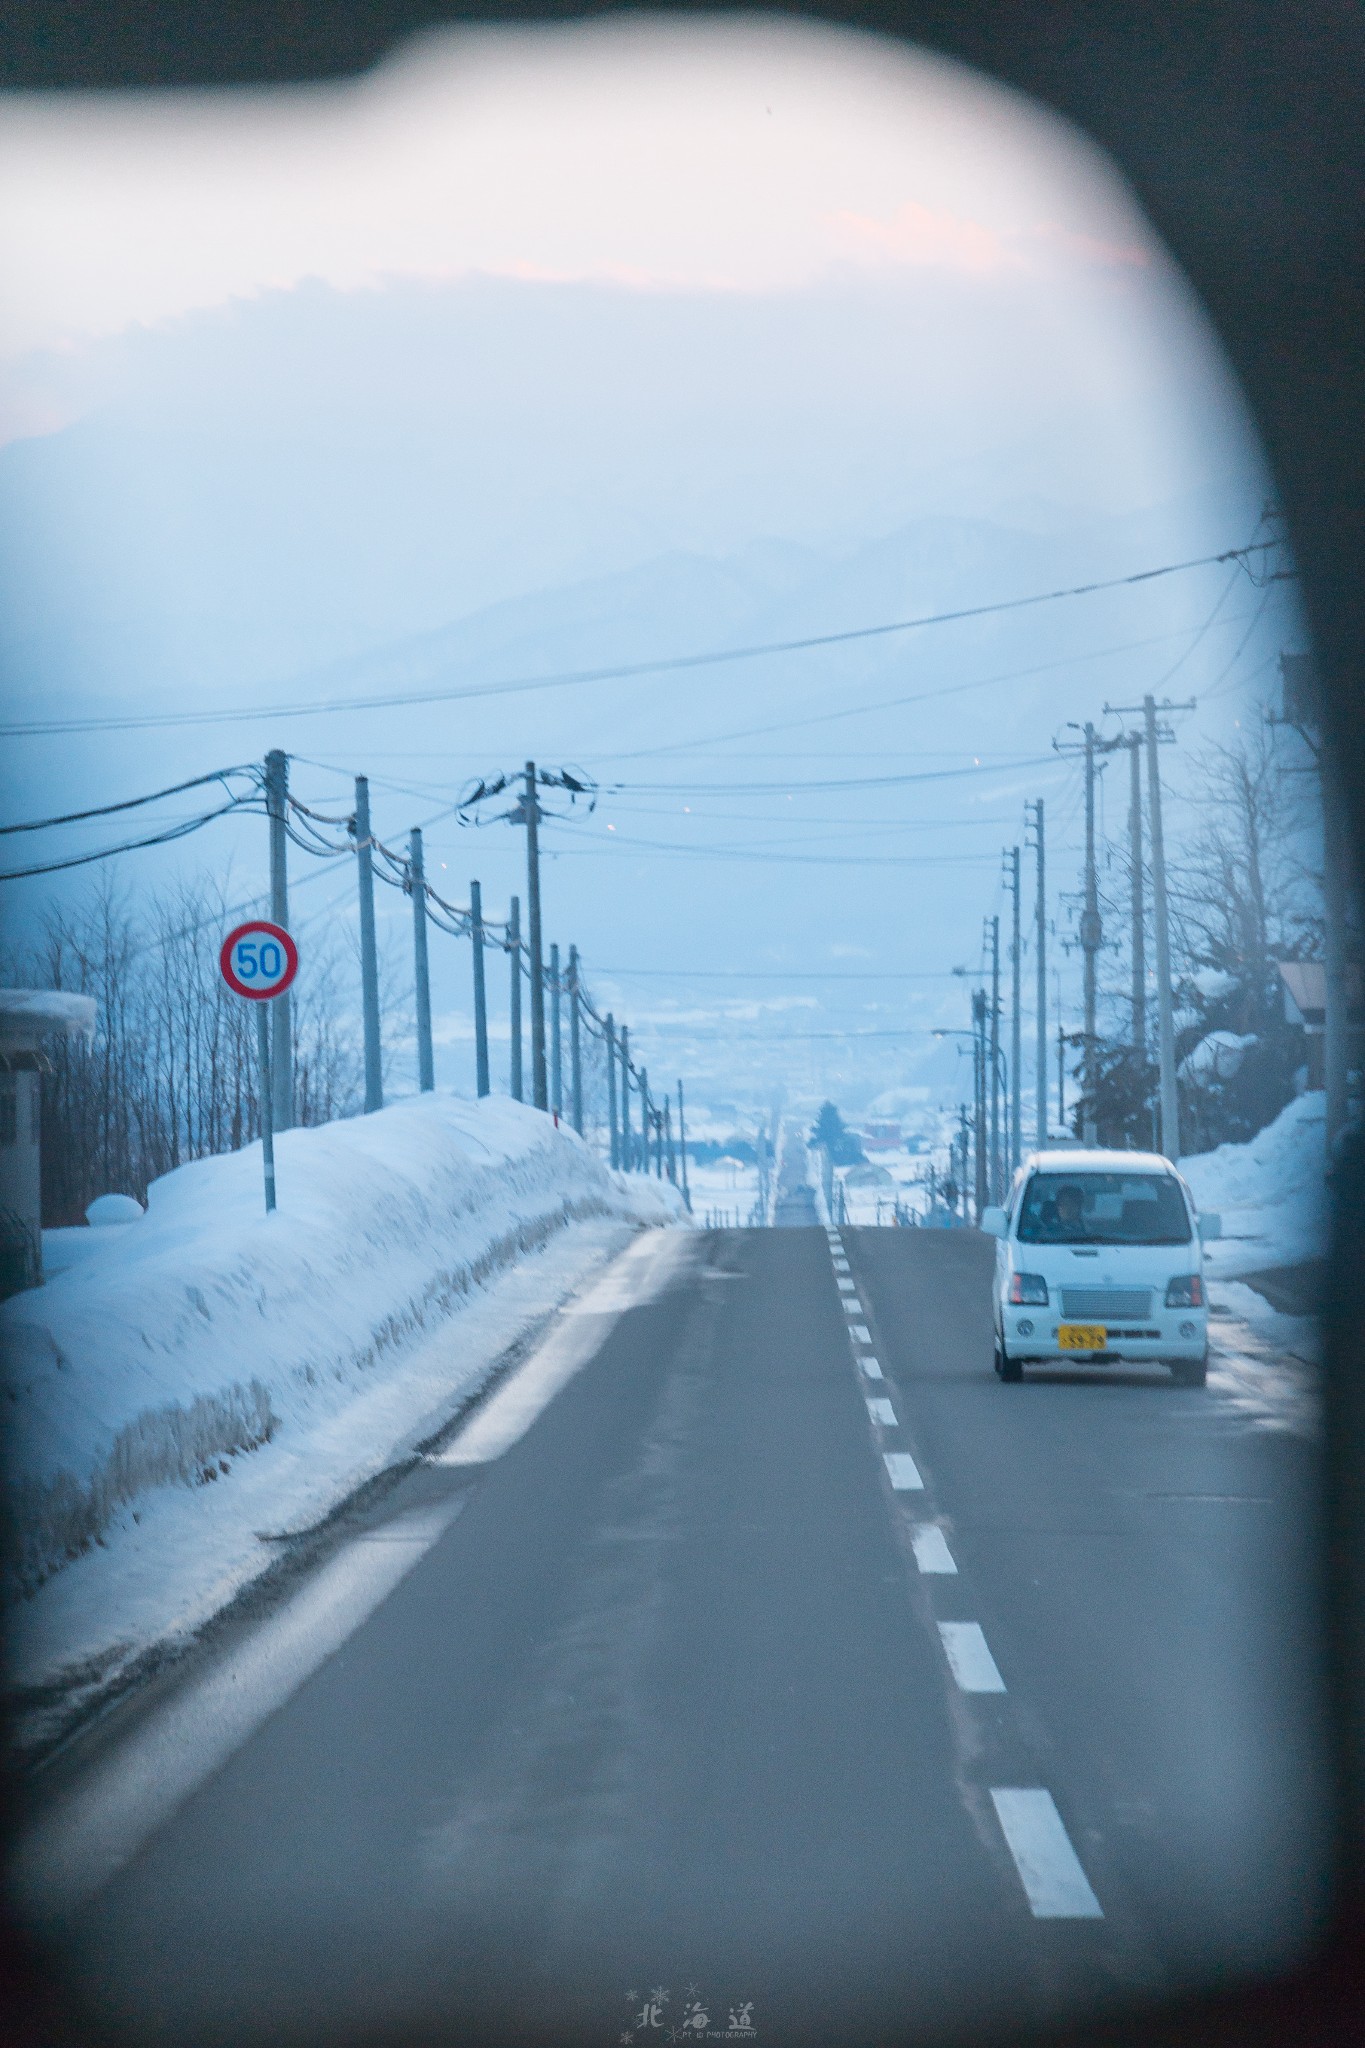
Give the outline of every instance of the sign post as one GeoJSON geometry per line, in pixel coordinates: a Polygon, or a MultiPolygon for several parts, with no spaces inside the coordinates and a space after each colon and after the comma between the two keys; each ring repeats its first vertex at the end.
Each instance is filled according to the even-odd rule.
{"type": "Polygon", "coordinates": [[[288,990],[298,972],[299,958],[296,943],[282,926],[265,920],[252,920],[231,930],[220,948],[220,971],[232,992],[256,1004],[260,1107],[266,1213],[276,1208],[270,1022],[268,1004],[288,990]]]}

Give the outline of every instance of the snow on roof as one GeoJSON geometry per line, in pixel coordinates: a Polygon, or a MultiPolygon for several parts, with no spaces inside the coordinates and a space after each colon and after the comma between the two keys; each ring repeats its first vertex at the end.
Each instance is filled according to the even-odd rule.
{"type": "Polygon", "coordinates": [[[55,1031],[69,1037],[94,1037],[98,1005],[93,997],[57,990],[6,989],[0,989],[0,1039],[32,1039],[55,1031]]]}
{"type": "Polygon", "coordinates": [[[1113,1149],[1071,1147],[1034,1152],[1025,1163],[1044,1170],[1068,1172],[1085,1171],[1171,1171],[1172,1162],[1160,1154],[1113,1149]]]}

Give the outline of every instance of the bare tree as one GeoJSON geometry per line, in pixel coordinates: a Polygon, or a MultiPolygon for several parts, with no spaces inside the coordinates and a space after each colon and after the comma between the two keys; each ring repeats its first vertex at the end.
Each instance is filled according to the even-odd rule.
{"type": "MultiPolygon", "coordinates": [[[[43,1213],[47,1225],[79,1222],[91,1198],[105,1191],[129,1192],[145,1200],[148,1183],[187,1161],[243,1146],[259,1134],[259,1093],[254,1022],[249,1005],[230,993],[217,970],[216,939],[234,918],[221,883],[205,879],[181,882],[149,898],[139,915],[115,875],[106,875],[80,906],[50,908],[34,948],[3,963],[7,980],[91,994],[98,1005],[94,1042],[64,1041],[54,1046],[43,1080],[43,1213]]],[[[362,1096],[358,1019],[346,1006],[345,948],[335,930],[307,947],[296,990],[296,1098],[300,1123],[317,1123],[358,1112],[362,1096]]],[[[396,1014],[402,999],[394,993],[389,1006],[396,1014]]]]}

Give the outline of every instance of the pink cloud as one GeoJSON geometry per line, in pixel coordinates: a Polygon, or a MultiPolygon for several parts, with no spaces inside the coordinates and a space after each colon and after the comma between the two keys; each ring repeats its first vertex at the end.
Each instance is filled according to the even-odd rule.
{"type": "Polygon", "coordinates": [[[992,229],[979,222],[927,207],[910,199],[885,221],[845,209],[824,217],[846,249],[878,260],[922,266],[944,267],[980,273],[1024,268],[1022,258],[992,229]]]}
{"type": "Polygon", "coordinates": [[[948,268],[980,275],[1039,270],[1051,259],[1070,266],[1110,269],[1144,268],[1152,261],[1150,250],[1136,243],[1120,243],[1044,221],[1021,232],[1003,234],[983,223],[908,200],[885,220],[844,209],[822,217],[846,253],[877,261],[914,266],[948,268]]]}
{"type": "Polygon", "coordinates": [[[1085,233],[1064,228],[1053,222],[1043,222],[1031,231],[1033,238],[1086,265],[1107,268],[1146,268],[1152,261],[1151,251],[1139,244],[1111,242],[1085,233]]]}

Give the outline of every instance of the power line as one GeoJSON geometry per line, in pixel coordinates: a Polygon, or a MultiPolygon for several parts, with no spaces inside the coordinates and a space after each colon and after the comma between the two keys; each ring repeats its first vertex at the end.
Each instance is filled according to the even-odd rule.
{"type": "Polygon", "coordinates": [[[1009,756],[988,762],[984,757],[967,766],[888,775],[799,781],[792,780],[738,783],[650,783],[616,782],[605,785],[605,794],[644,794],[703,795],[708,793],[795,796],[801,794],[903,786],[993,773],[1006,774],[1025,768],[1055,765],[1052,755],[1009,756]]]}
{"type": "MultiPolygon", "coordinates": [[[[1267,541],[1089,583],[870,626],[591,669],[561,672],[482,685],[380,693],[373,696],[228,707],[218,710],[149,715],[32,720],[0,725],[0,733],[8,737],[53,735],[57,733],[132,730],[241,722],[262,718],[311,716],[476,699],[697,670],[707,667],[858,642],[1010,612],[1140,584],[1197,568],[1238,562],[1255,580],[1250,557],[1278,549],[1279,542],[1267,541]]],[[[1283,579],[1294,571],[1262,571],[1263,581],[1283,579]]]]}
{"type": "Polygon", "coordinates": [[[213,782],[227,783],[229,777],[244,775],[251,777],[256,788],[260,787],[260,769],[254,764],[242,764],[207,773],[158,791],[113,803],[59,816],[0,826],[0,837],[73,824],[138,808],[213,782]]]}
{"type": "Polygon", "coordinates": [[[616,968],[601,965],[596,972],[618,978],[729,979],[747,981],[755,979],[794,980],[932,980],[961,978],[957,969],[911,971],[899,970],[858,970],[778,969],[756,970],[616,968]]]}
{"type": "Polygon", "coordinates": [[[553,859],[604,856],[620,846],[638,852],[704,860],[739,861],[780,864],[852,865],[859,866],[875,865],[908,868],[980,865],[997,860],[996,854],[953,854],[932,856],[865,854],[804,854],[726,846],[703,847],[611,835],[591,845],[556,846],[543,849],[545,857],[553,859]]]}
{"type": "Polygon", "coordinates": [[[1122,643],[1091,652],[1064,656],[1026,667],[964,682],[876,700],[872,703],[841,708],[707,736],[699,740],[674,742],[609,757],[618,760],[637,760],[690,751],[731,740],[763,736],[942,699],[1076,665],[1161,644],[1193,632],[1196,636],[1188,653],[1208,629],[1236,579],[1236,569],[1213,614],[1199,629],[1184,627],[1171,632],[1122,643]]]}
{"type": "Polygon", "coordinates": [[[123,853],[164,844],[179,839],[232,812],[244,809],[261,810],[262,806],[250,799],[233,799],[216,810],[179,823],[157,834],[109,848],[15,870],[0,872],[0,883],[30,878],[75,868],[117,856],[123,853]]]}

